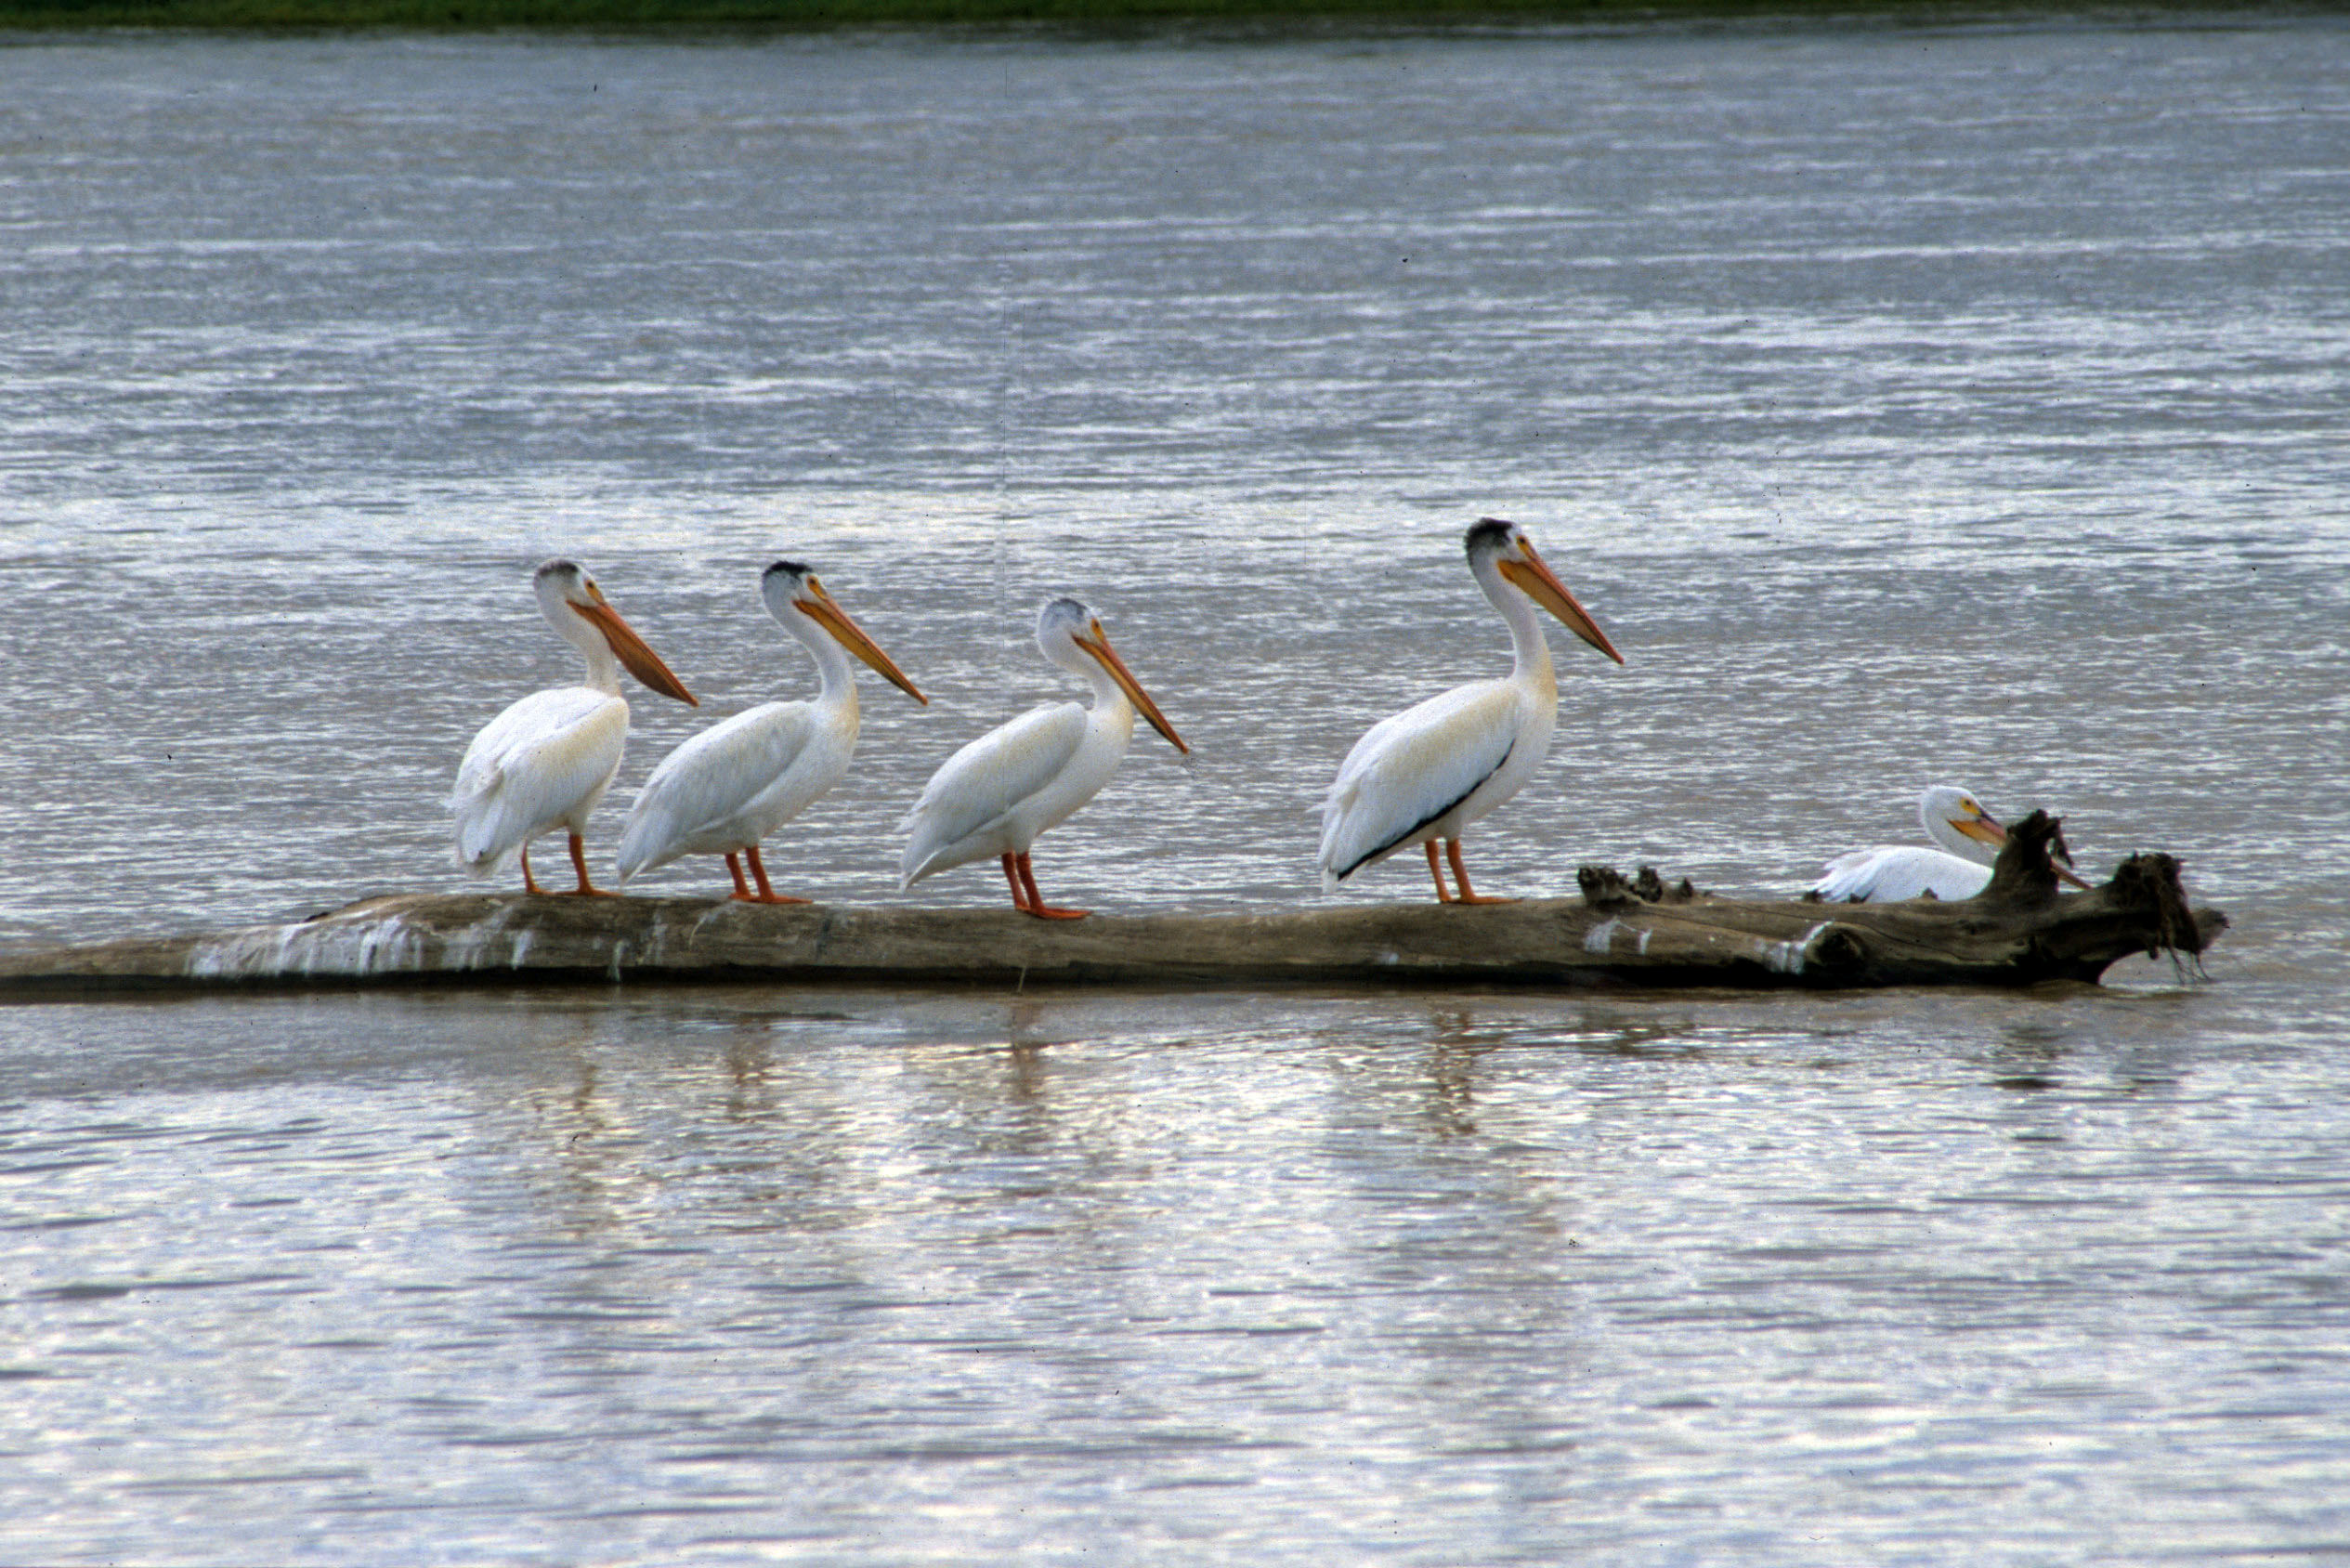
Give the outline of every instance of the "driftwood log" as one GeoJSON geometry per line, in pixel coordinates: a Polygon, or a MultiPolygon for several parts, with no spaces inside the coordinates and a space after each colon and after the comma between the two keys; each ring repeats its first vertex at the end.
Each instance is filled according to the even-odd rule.
{"type": "Polygon", "coordinates": [[[2228,922],[2218,910],[2190,910],[2170,856],[2133,856],[2104,886],[2060,897],[2048,856],[2058,825],[2039,812],[2016,826],[1985,893],[1965,902],[1872,905],[1720,899],[1644,869],[1630,881],[1611,869],[1583,868],[1580,898],[1473,907],[1406,903],[1236,916],[1155,915],[1045,922],[1011,910],[771,907],[715,899],[491,895],[398,895],[370,898],[297,923],[193,936],[121,941],[0,955],[0,997],[69,996],[107,990],[519,981],[712,980],[886,984],[1381,985],[1852,987],[1938,983],[2017,985],[2051,979],[2095,981],[2112,961],[2136,952],[2199,955],[2228,922]]]}

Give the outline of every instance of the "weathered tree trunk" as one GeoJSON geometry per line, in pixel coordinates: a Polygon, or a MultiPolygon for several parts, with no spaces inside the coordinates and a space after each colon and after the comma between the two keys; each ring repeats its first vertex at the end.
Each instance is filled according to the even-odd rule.
{"type": "Polygon", "coordinates": [[[371,898],[303,922],[195,936],[116,942],[0,955],[0,997],[134,988],[420,983],[424,981],[695,979],[1030,985],[1487,984],[1550,987],[1598,984],[1855,987],[1930,983],[2016,985],[2055,978],[2093,981],[2115,960],[2138,951],[2197,955],[2227,925],[2221,912],[2189,909],[2171,856],[2136,855],[2094,892],[2058,896],[2047,853],[2057,825],[2038,812],[2015,827],[1987,892],[1966,902],[1854,905],[1722,899],[1663,882],[1651,869],[1630,882],[1610,869],[1585,868],[1581,898],[1474,907],[1405,903],[1239,916],[1156,915],[1044,922],[1011,910],[771,907],[712,899],[488,895],[403,895],[371,898]]]}

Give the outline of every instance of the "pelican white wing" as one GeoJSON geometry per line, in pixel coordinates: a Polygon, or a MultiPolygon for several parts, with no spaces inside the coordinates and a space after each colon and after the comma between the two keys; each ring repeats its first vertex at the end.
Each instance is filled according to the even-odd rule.
{"type": "Polygon", "coordinates": [[[1892,902],[1931,895],[1944,902],[1976,897],[1990,882],[1992,869],[1933,848],[1913,846],[1888,846],[1848,852],[1828,862],[1811,891],[1826,902],[1892,902]]]}
{"type": "Polygon", "coordinates": [[[530,839],[568,822],[578,831],[619,770],[629,725],[628,704],[617,695],[577,685],[536,692],[512,704],[477,736],[463,758],[450,803],[457,819],[457,859],[477,875],[493,874],[530,839]]]}
{"type": "MultiPolygon", "coordinates": [[[[1325,891],[1360,868],[1430,836],[1430,827],[1465,808],[1480,787],[1501,773],[1529,723],[1536,719],[1517,682],[1480,681],[1437,695],[1382,721],[1364,735],[1350,752],[1328,793],[1319,857],[1325,891]]],[[[1549,726],[1545,723],[1540,738],[1546,751],[1549,726]]]]}
{"type": "Polygon", "coordinates": [[[619,846],[618,866],[621,882],[690,854],[727,854],[759,842],[822,794],[844,771],[855,746],[856,719],[853,704],[844,723],[827,724],[812,703],[764,703],[691,738],[670,753],[650,776],[631,810],[619,846]]]}
{"type": "Polygon", "coordinates": [[[1088,733],[1088,711],[1077,703],[1042,705],[962,747],[937,770],[899,828],[911,835],[901,859],[901,882],[907,885],[928,874],[1012,849],[1015,835],[1022,846],[1081,804],[1091,791],[1072,799],[1057,816],[1048,815],[1057,802],[1046,799],[1076,756],[1088,733]]]}

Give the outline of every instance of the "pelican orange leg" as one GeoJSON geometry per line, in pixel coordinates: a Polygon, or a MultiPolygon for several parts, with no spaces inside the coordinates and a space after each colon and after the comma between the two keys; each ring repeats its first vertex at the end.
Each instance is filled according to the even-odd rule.
{"type": "Polygon", "coordinates": [[[753,843],[743,852],[759,890],[753,901],[764,904],[777,905],[812,903],[810,899],[776,894],[771,885],[757,846],[753,843]]]}
{"type": "Polygon", "coordinates": [[[1462,860],[1459,840],[1447,840],[1446,852],[1459,890],[1456,901],[1465,904],[1506,904],[1517,901],[1509,897],[1479,895],[1473,892],[1462,860]]]}
{"type": "Polygon", "coordinates": [[[1455,901],[1445,880],[1439,856],[1438,841],[1432,838],[1424,842],[1423,846],[1426,853],[1429,868],[1435,885],[1436,895],[1440,903],[1449,904],[1455,901]]]}
{"type": "Polygon", "coordinates": [[[584,853],[584,841],[577,831],[568,833],[568,849],[578,878],[578,886],[571,892],[571,895],[618,896],[594,885],[590,877],[584,853]]]}
{"type": "Polygon", "coordinates": [[[1025,889],[1027,902],[1024,907],[1026,912],[1038,918],[1061,920],[1085,918],[1091,911],[1051,907],[1044,903],[1035,879],[1030,856],[1027,852],[1022,852],[1012,857],[1021,885],[1025,889]]]}

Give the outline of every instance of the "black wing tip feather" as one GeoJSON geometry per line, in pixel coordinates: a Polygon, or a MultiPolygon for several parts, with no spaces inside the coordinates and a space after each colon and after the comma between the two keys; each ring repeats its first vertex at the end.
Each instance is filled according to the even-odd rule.
{"type": "Polygon", "coordinates": [[[1505,766],[1515,749],[1514,743],[1493,769],[1474,781],[1456,798],[1407,829],[1371,849],[1344,869],[1334,874],[1341,882],[1369,862],[1416,840],[1429,825],[1440,820],[1465,802],[1480,788],[1505,766]]]}

